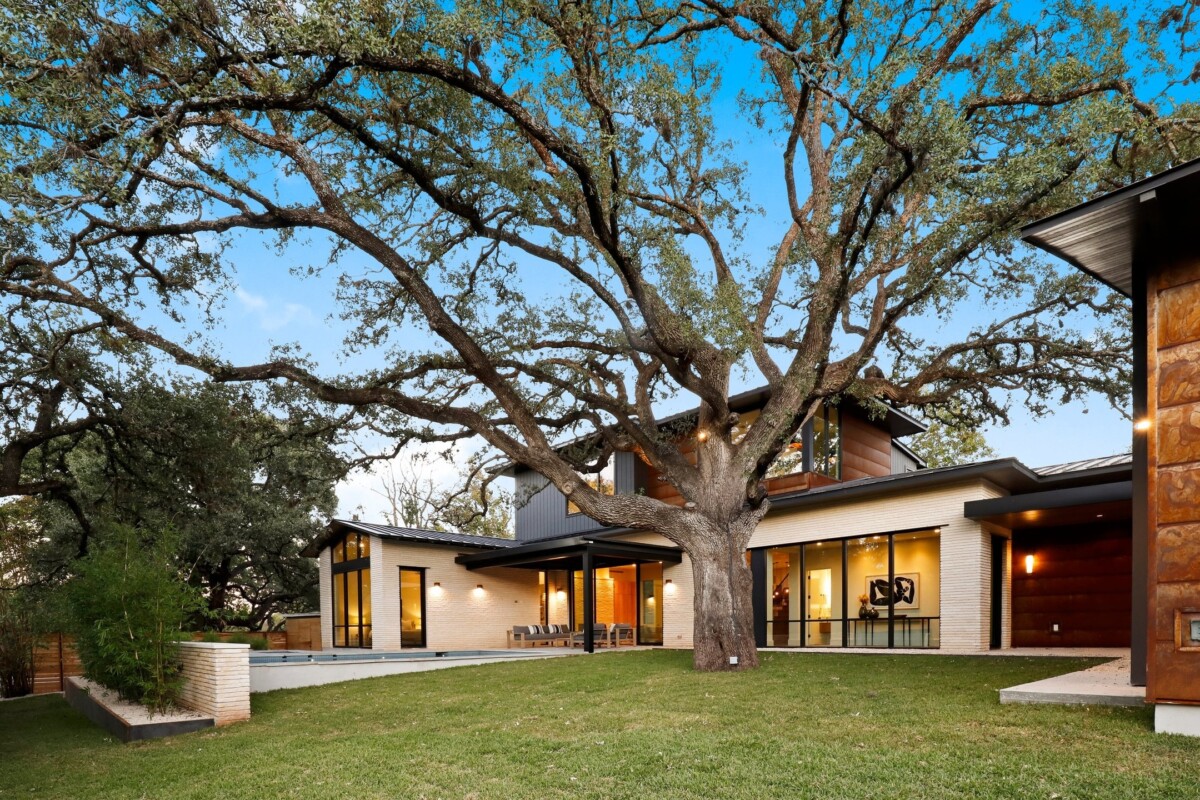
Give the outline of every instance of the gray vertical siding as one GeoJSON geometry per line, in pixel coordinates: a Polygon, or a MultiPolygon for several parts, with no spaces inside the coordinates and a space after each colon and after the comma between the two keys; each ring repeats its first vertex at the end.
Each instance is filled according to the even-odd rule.
{"type": "MultiPolygon", "coordinates": [[[[528,541],[564,535],[586,533],[607,527],[582,514],[567,514],[567,504],[565,496],[542,476],[530,470],[518,468],[515,474],[516,534],[517,541],[528,541]]],[[[621,452],[615,454],[614,476],[617,493],[632,493],[645,484],[645,469],[633,453],[621,452]]]]}
{"type": "Polygon", "coordinates": [[[902,474],[908,472],[916,471],[921,468],[919,463],[908,454],[898,447],[893,444],[892,451],[892,463],[891,470],[892,474],[902,474]]]}

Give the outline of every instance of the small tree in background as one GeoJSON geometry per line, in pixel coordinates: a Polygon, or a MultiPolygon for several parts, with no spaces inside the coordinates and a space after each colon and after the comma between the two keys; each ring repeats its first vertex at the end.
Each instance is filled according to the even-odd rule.
{"type": "Polygon", "coordinates": [[[34,641],[34,633],[31,619],[18,594],[0,591],[0,696],[5,698],[22,696],[31,693],[33,684],[33,667],[32,652],[34,641]]]}
{"type": "Polygon", "coordinates": [[[184,619],[201,604],[197,596],[179,577],[172,564],[173,543],[170,536],[147,537],[130,527],[115,526],[87,558],[81,561],[78,575],[67,586],[67,599],[78,652],[87,677],[115,691],[123,698],[141,703],[160,711],[176,702],[182,683],[178,644],[184,619]]]}

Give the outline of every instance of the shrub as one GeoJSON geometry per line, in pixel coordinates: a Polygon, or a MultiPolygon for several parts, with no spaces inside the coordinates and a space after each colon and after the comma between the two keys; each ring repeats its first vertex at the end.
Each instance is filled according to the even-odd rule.
{"type": "Polygon", "coordinates": [[[263,651],[269,649],[269,643],[266,637],[253,637],[250,641],[250,648],[254,651],[263,651]]]}
{"type": "Polygon", "coordinates": [[[87,677],[117,692],[121,697],[161,710],[177,701],[182,682],[178,644],[184,619],[199,603],[194,591],[181,581],[171,563],[170,536],[149,537],[149,542],[129,527],[112,527],[88,557],[81,561],[78,575],[67,584],[67,598],[79,656],[87,677]]]}
{"type": "Polygon", "coordinates": [[[211,643],[221,642],[222,638],[218,632],[212,631],[206,631],[201,635],[200,642],[211,643]]]}
{"type": "Polygon", "coordinates": [[[0,697],[8,698],[30,694],[33,686],[33,656],[34,632],[28,612],[22,607],[20,597],[0,590],[0,697]]]}

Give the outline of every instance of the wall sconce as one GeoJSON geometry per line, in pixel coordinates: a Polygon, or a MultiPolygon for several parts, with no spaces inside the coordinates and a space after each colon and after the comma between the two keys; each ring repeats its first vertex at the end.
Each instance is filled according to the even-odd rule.
{"type": "Polygon", "coordinates": [[[476,597],[481,597],[486,593],[482,584],[477,584],[476,588],[474,589],[474,593],[476,597]]]}
{"type": "Polygon", "coordinates": [[[440,581],[434,581],[432,588],[432,593],[436,596],[441,596],[443,592],[440,581]]]}
{"type": "Polygon", "coordinates": [[[669,595],[673,595],[675,592],[675,588],[673,583],[671,579],[666,579],[664,582],[664,588],[665,594],[669,595]]]}
{"type": "Polygon", "coordinates": [[[565,590],[561,588],[558,588],[555,594],[557,599],[561,601],[566,599],[567,594],[565,590]]]}
{"type": "Polygon", "coordinates": [[[1137,421],[1133,426],[1135,431],[1140,432],[1147,432],[1152,426],[1151,420],[1148,418],[1144,418],[1137,421]]]}
{"type": "Polygon", "coordinates": [[[1034,568],[1035,560],[1034,555],[1030,554],[1025,556],[1025,569],[1027,574],[1031,574],[1034,572],[1034,568]]]}

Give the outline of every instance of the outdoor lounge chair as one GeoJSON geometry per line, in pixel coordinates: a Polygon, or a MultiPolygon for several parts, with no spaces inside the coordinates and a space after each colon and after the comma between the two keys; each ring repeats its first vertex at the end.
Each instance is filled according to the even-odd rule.
{"type": "MultiPolygon", "coordinates": [[[[604,623],[595,623],[593,631],[594,644],[599,647],[606,646],[611,643],[609,638],[607,625],[604,623]]],[[[584,642],[584,631],[581,630],[574,633],[571,639],[571,646],[583,646],[584,642]]]]}
{"type": "Polygon", "coordinates": [[[611,646],[615,646],[628,645],[633,646],[635,642],[634,630],[632,625],[624,623],[614,623],[609,630],[609,638],[611,646]]]}

